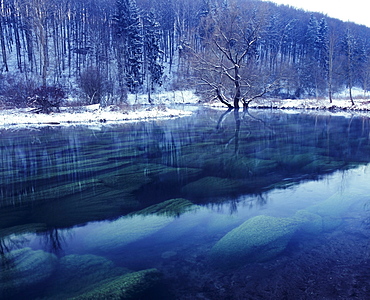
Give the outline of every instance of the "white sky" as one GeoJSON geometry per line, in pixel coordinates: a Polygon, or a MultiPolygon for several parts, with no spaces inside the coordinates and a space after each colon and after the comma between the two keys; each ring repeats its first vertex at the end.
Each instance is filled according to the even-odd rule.
{"type": "Polygon", "coordinates": [[[370,28],[370,7],[369,3],[365,0],[263,0],[265,1],[276,2],[274,3],[289,5],[294,7],[303,9],[307,11],[320,12],[334,18],[340,19],[344,21],[350,21],[359,24],[365,25],[370,28]]]}

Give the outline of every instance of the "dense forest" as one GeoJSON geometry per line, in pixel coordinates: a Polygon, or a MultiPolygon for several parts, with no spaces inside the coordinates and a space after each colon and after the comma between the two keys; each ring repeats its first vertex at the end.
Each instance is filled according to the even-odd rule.
{"type": "Polygon", "coordinates": [[[0,93],[3,106],[13,105],[24,106],[36,92],[63,98],[67,96],[82,99],[87,103],[115,104],[125,102],[128,94],[146,93],[151,103],[150,94],[159,89],[171,90],[194,89],[206,100],[216,98],[230,107],[247,106],[254,98],[264,96],[284,98],[323,97],[331,100],[334,93],[347,88],[353,102],[352,87],[360,87],[366,92],[370,83],[370,29],[364,26],[337,20],[318,13],[311,13],[285,6],[254,0],[89,0],[0,0],[0,93]]]}

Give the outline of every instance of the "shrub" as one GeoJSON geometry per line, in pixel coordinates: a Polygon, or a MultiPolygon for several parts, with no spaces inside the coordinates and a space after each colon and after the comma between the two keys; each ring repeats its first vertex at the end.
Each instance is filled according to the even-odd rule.
{"type": "Polygon", "coordinates": [[[65,97],[65,92],[61,88],[53,86],[42,86],[35,89],[31,95],[28,99],[28,106],[33,107],[33,111],[37,113],[49,113],[53,111],[59,111],[59,108],[62,102],[65,97]]]}
{"type": "Polygon", "coordinates": [[[5,108],[12,108],[16,107],[18,108],[27,106],[27,102],[29,97],[32,93],[35,88],[35,82],[31,80],[27,80],[23,78],[17,78],[12,75],[3,76],[2,80],[2,84],[1,88],[0,93],[3,99],[2,103],[5,108]]]}
{"type": "Polygon", "coordinates": [[[88,99],[88,103],[91,104],[96,104],[100,103],[103,95],[105,91],[104,85],[104,81],[100,71],[94,68],[89,68],[82,72],[80,76],[80,80],[79,81],[80,87],[88,99]]]}

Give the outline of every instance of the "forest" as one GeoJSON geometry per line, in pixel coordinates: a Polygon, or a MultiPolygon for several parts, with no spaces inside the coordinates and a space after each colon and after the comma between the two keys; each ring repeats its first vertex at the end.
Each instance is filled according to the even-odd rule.
{"type": "Polygon", "coordinates": [[[352,23],[330,18],[322,14],[312,13],[286,6],[255,0],[89,0],[0,0],[0,107],[26,106],[41,95],[54,99],[58,103],[65,98],[75,98],[86,104],[99,103],[103,105],[125,103],[128,94],[148,94],[148,103],[152,103],[151,94],[159,90],[180,90],[193,89],[205,100],[217,99],[229,107],[248,106],[249,102],[258,97],[269,97],[298,99],[303,97],[332,99],[336,92],[347,89],[353,104],[352,88],[358,87],[367,92],[370,82],[370,28],[352,23]]]}

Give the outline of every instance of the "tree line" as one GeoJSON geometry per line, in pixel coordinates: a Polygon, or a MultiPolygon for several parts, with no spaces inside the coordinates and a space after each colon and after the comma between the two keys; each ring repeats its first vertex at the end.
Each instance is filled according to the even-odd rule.
{"type": "Polygon", "coordinates": [[[96,0],[0,0],[0,91],[3,101],[23,106],[31,93],[41,87],[54,86],[73,96],[83,96],[88,103],[119,103],[125,101],[127,93],[147,93],[149,103],[151,93],[161,86],[166,89],[178,89],[195,88],[207,99],[215,97],[230,107],[247,106],[254,98],[264,96],[293,98],[310,97],[326,97],[331,100],[336,92],[346,87],[353,103],[352,89],[359,86],[366,92],[370,82],[370,63],[369,56],[370,28],[352,23],[339,21],[318,13],[310,13],[285,6],[254,0],[96,0]]]}

